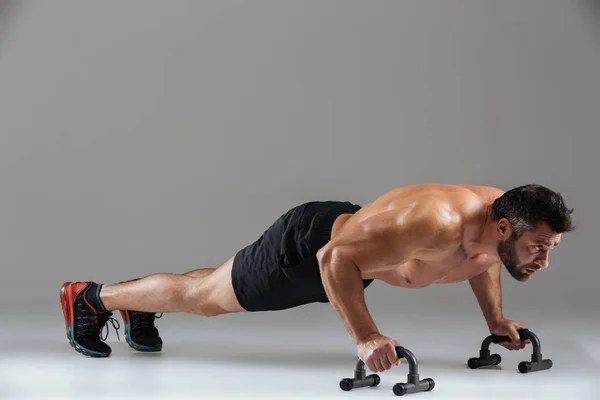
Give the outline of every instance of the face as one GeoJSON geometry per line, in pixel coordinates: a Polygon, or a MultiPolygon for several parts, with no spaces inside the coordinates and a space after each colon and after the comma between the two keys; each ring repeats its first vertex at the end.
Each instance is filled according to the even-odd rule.
{"type": "Polygon", "coordinates": [[[548,266],[548,256],[550,251],[557,246],[562,236],[554,232],[544,223],[534,230],[525,232],[517,239],[515,234],[508,229],[502,230],[502,226],[498,229],[508,237],[500,242],[497,247],[498,255],[508,271],[515,279],[522,282],[526,282],[536,273],[540,270],[548,266]]]}

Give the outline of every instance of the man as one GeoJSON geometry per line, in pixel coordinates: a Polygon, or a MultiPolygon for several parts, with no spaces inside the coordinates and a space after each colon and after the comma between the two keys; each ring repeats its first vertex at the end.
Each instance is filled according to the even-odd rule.
{"type": "Polygon", "coordinates": [[[510,275],[520,282],[526,282],[535,274],[548,266],[548,254],[560,241],[563,233],[572,230],[571,213],[560,194],[540,185],[526,185],[504,192],[493,187],[456,184],[422,184],[396,188],[363,207],[348,202],[320,201],[305,203],[286,212],[253,243],[242,249],[218,268],[194,270],[184,274],[158,273],[144,278],[110,285],[91,282],[66,282],[60,290],[69,341],[76,350],[88,356],[107,357],[112,350],[100,337],[100,332],[115,310],[122,312],[128,345],[139,351],[159,351],[163,344],[154,323],[155,312],[186,312],[210,317],[225,313],[283,310],[314,302],[330,303],[356,344],[359,356],[371,371],[382,372],[399,363],[394,347],[400,344],[379,332],[366,307],[363,290],[376,278],[394,286],[418,288],[437,283],[451,283],[469,280],[491,333],[510,336],[513,341],[502,344],[510,350],[523,349],[527,342],[520,343],[517,328],[527,326],[503,317],[501,305],[500,267],[504,264],[510,275]]]}

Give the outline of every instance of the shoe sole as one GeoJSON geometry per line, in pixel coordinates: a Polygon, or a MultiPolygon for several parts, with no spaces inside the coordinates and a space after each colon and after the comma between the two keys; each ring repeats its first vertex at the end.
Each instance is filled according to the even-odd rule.
{"type": "Polygon", "coordinates": [[[125,335],[127,344],[133,349],[137,351],[144,352],[158,352],[162,350],[162,344],[160,343],[156,345],[152,346],[144,346],[139,344],[132,340],[130,335],[131,325],[129,318],[125,311],[120,311],[123,320],[125,324],[125,335]]]}
{"type": "Polygon", "coordinates": [[[82,346],[74,339],[73,334],[74,331],[72,322],[74,313],[73,310],[74,298],[72,295],[73,291],[71,288],[73,284],[71,281],[62,285],[60,292],[60,300],[65,320],[66,336],[71,346],[78,352],[86,356],[97,358],[101,358],[108,357],[112,352],[104,353],[97,352],[86,348],[82,346]]]}

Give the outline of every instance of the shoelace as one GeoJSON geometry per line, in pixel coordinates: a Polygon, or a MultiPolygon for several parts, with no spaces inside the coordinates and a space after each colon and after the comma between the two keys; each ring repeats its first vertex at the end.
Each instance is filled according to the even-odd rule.
{"type": "Polygon", "coordinates": [[[131,319],[134,329],[141,329],[154,328],[154,322],[155,318],[161,318],[163,314],[162,312],[158,317],[155,313],[135,311],[131,311],[131,319]]]}
{"type": "Polygon", "coordinates": [[[102,315],[98,318],[101,323],[100,334],[101,336],[102,331],[105,326],[107,327],[106,332],[106,337],[103,338],[100,336],[103,341],[107,340],[109,330],[107,324],[106,326],[106,322],[110,322],[115,330],[116,333],[118,338],[118,342],[120,339],[119,332],[120,326],[119,322],[116,319],[112,317],[113,313],[107,313],[106,315],[102,315]],[[118,326],[115,326],[115,322],[116,324],[118,326]]]}
{"type": "Polygon", "coordinates": [[[102,332],[107,322],[111,322],[117,334],[118,340],[120,341],[119,331],[120,325],[118,321],[112,317],[112,312],[97,314],[88,307],[84,307],[83,302],[78,302],[77,307],[78,314],[77,321],[78,333],[83,336],[97,336],[104,342],[108,336],[108,327],[106,331],[106,337],[102,338],[102,332]],[[114,326],[116,322],[117,326],[114,326]]]}

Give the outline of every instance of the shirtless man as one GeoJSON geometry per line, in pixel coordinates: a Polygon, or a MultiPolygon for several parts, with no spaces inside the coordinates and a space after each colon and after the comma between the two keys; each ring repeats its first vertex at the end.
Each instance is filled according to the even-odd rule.
{"type": "Polygon", "coordinates": [[[184,274],[157,273],[140,279],[108,285],[91,282],[66,282],[60,292],[69,342],[76,350],[88,356],[107,357],[112,349],[100,338],[100,330],[111,318],[112,310],[119,310],[125,323],[126,338],[129,345],[138,351],[160,351],[162,341],[154,324],[155,312],[186,312],[206,316],[213,316],[225,313],[283,310],[314,302],[330,303],[342,321],[357,347],[359,357],[371,371],[382,372],[400,363],[395,351],[398,342],[380,333],[367,309],[363,291],[375,279],[406,288],[420,288],[435,284],[469,281],[491,333],[510,336],[512,341],[502,345],[511,350],[523,349],[527,342],[520,343],[517,328],[527,326],[505,318],[502,313],[500,276],[502,263],[515,280],[526,283],[534,274],[548,266],[548,253],[560,242],[562,234],[572,230],[571,213],[560,194],[540,185],[524,185],[505,192],[493,187],[456,184],[422,184],[396,188],[363,207],[348,202],[320,201],[305,203],[286,212],[253,243],[239,251],[218,268],[193,270],[184,274]]]}

